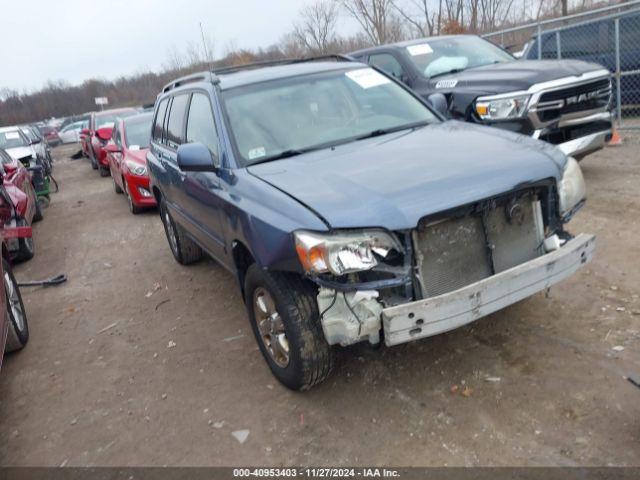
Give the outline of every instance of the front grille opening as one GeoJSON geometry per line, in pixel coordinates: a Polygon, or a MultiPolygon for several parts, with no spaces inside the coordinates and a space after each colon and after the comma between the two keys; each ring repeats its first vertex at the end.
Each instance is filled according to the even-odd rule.
{"type": "Polygon", "coordinates": [[[575,86],[572,86],[565,88],[548,92],[542,94],[539,101],[541,103],[552,101],[555,101],[569,97],[576,96],[594,91],[610,88],[611,84],[609,78],[596,81],[575,86]]]}
{"type": "Polygon", "coordinates": [[[536,191],[527,191],[479,203],[471,209],[466,209],[462,215],[453,215],[437,221],[423,220],[414,233],[414,247],[416,254],[416,271],[423,298],[429,298],[456,290],[533,259],[543,254],[544,226],[542,204],[536,191]]]}
{"type": "Polygon", "coordinates": [[[606,108],[610,101],[611,93],[611,84],[609,79],[603,79],[597,81],[543,93],[537,103],[542,107],[544,103],[561,101],[561,106],[558,108],[550,108],[546,110],[541,109],[537,114],[540,121],[545,122],[556,120],[562,115],[591,110],[606,108]]]}
{"type": "Polygon", "coordinates": [[[598,121],[585,124],[560,128],[551,131],[539,137],[539,139],[555,145],[563,143],[595,133],[606,131],[611,129],[611,124],[606,121],[598,121]]]}

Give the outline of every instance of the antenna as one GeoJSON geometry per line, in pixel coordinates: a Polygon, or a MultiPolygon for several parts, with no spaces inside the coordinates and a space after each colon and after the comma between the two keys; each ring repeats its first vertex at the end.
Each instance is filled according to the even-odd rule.
{"type": "Polygon", "coordinates": [[[199,23],[200,28],[203,45],[204,50],[206,58],[206,62],[208,65],[210,71],[214,70],[213,69],[212,60],[210,56],[205,38],[202,22],[199,23]]]}

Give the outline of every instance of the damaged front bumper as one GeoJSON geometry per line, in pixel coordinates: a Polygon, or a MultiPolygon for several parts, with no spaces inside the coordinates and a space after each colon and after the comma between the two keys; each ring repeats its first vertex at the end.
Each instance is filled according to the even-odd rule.
{"type": "Polygon", "coordinates": [[[383,309],[381,314],[386,346],[391,346],[439,334],[465,325],[517,302],[546,289],[570,276],[591,260],[595,247],[595,235],[580,234],[556,250],[472,284],[451,292],[426,299],[403,304],[383,309]]]}

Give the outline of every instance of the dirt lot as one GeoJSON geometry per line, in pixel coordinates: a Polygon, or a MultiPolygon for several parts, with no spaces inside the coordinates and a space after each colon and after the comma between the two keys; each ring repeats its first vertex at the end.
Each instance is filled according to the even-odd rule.
{"type": "Polygon", "coordinates": [[[597,259],[578,275],[553,289],[549,299],[540,294],[466,328],[415,343],[374,351],[362,346],[341,351],[339,368],[326,383],[304,394],[290,392],[276,383],[260,355],[232,276],[211,260],[185,268],[173,261],[157,213],[130,215],[123,197],[114,193],[111,180],[98,177],[86,160],[71,161],[71,148],[57,148],[56,175],[62,188],[35,231],[36,257],[15,269],[18,279],[35,279],[65,272],[70,282],[50,289],[23,288],[32,336],[26,350],[7,357],[0,376],[0,465],[366,465],[637,465],[640,458],[640,392],[623,379],[624,374],[640,371],[640,139],[626,138],[626,144],[591,156],[582,163],[589,190],[589,203],[572,223],[571,230],[598,234],[597,259]],[[249,430],[247,441],[240,443],[231,432],[249,430]]]}

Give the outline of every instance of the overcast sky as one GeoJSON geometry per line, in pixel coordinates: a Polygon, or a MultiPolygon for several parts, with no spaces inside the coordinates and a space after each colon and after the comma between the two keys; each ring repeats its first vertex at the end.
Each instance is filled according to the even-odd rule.
{"type": "Polygon", "coordinates": [[[206,34],[215,40],[216,56],[220,56],[231,41],[239,47],[251,48],[273,44],[290,28],[305,0],[79,0],[0,0],[0,87],[31,91],[42,87],[49,80],[65,80],[73,84],[81,83],[85,79],[97,77],[112,79],[122,75],[151,70],[158,70],[167,60],[169,50],[174,47],[184,52],[189,41],[201,41],[198,22],[202,22],[206,34]]]}

